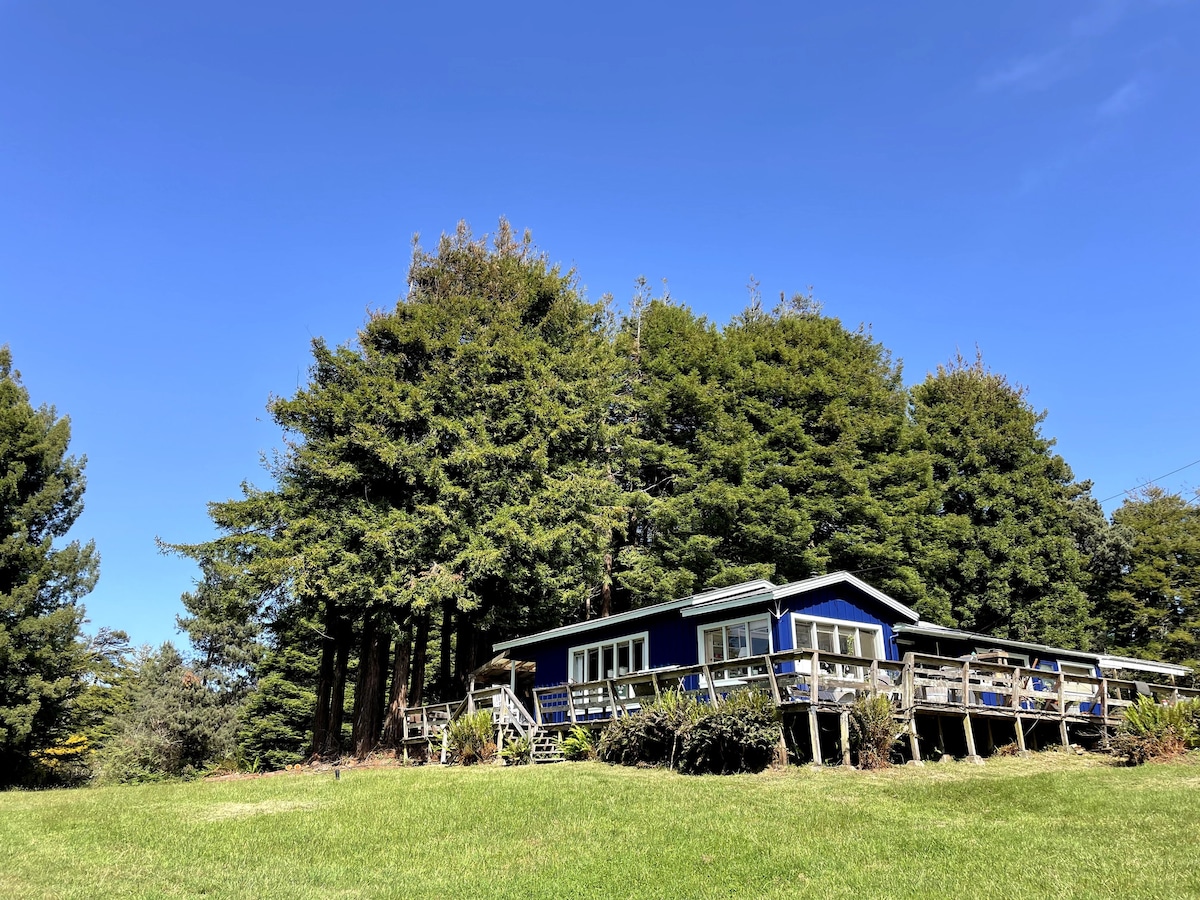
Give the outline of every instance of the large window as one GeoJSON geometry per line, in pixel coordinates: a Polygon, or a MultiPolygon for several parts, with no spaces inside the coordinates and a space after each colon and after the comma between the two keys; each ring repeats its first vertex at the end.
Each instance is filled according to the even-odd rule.
{"type": "Polygon", "coordinates": [[[570,652],[570,680],[575,683],[590,682],[619,677],[648,668],[648,637],[647,632],[615,640],[572,648],[570,652]]]}
{"type": "MultiPolygon", "coordinates": [[[[882,630],[881,626],[815,617],[810,617],[792,614],[795,649],[814,649],[822,653],[834,654],[872,659],[880,659],[884,657],[882,630]]],[[[860,667],[821,661],[820,666],[822,673],[838,677],[861,680],[863,673],[860,667]]]]}
{"type": "Polygon", "coordinates": [[[718,670],[714,665],[753,656],[760,656],[771,652],[771,637],[770,620],[768,616],[734,620],[702,626],[700,630],[701,659],[712,667],[715,679],[735,679],[765,671],[762,666],[721,666],[718,670]]]}

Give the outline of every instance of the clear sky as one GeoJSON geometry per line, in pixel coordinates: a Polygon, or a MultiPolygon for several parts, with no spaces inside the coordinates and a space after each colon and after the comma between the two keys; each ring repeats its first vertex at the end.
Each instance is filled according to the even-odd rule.
{"type": "MultiPolygon", "coordinates": [[[[157,554],[154,536],[185,543],[210,537],[205,503],[234,496],[242,479],[267,483],[258,459],[280,443],[263,405],[304,383],[311,337],[350,341],[369,309],[390,306],[403,294],[413,232],[430,242],[463,217],[483,233],[503,214],[564,265],[576,265],[589,296],[629,297],[636,276],[668,280],[672,295],[722,324],[745,305],[751,275],[767,298],[812,287],[827,311],[853,326],[865,321],[903,363],[910,384],[961,349],[1027,387],[1061,453],[1111,511],[1122,490],[1200,459],[1196,356],[1200,353],[1200,4],[1193,2],[904,2],[727,4],[694,3],[277,3],[0,0],[0,332],[34,399],[72,417],[74,452],[88,455],[86,510],[71,535],[98,542],[102,580],[87,602],[91,624],[125,628],[136,643],[172,639],[179,597],[196,573],[187,563],[157,554]]],[[[1200,464],[1160,481],[1189,494],[1200,481],[1200,464]]]]}

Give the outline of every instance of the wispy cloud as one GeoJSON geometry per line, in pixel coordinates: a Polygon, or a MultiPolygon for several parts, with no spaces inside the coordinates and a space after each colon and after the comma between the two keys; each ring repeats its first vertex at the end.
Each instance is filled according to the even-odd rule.
{"type": "Polygon", "coordinates": [[[1104,100],[1097,108],[1097,116],[1103,119],[1109,119],[1121,116],[1129,112],[1141,103],[1146,96],[1147,92],[1143,79],[1134,78],[1121,86],[1104,100]]]}
{"type": "Polygon", "coordinates": [[[1064,76],[1067,72],[1062,51],[1056,50],[1045,54],[1020,58],[980,79],[979,86],[985,90],[1015,89],[1020,90],[1039,90],[1047,87],[1064,76]]]}
{"type": "Polygon", "coordinates": [[[1128,0],[1103,0],[1097,3],[1086,13],[1073,19],[1070,25],[1070,32],[1073,37],[1080,38],[1087,38],[1099,36],[1113,29],[1125,15],[1129,7],[1128,0]]]}

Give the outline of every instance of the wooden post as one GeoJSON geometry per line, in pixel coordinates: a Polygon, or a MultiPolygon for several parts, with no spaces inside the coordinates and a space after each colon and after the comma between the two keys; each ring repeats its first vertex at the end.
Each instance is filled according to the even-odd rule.
{"type": "Polygon", "coordinates": [[[710,704],[715,708],[719,706],[719,702],[716,691],[716,687],[708,664],[703,664],[702,669],[707,685],[710,704]]]}
{"type": "Polygon", "coordinates": [[[536,724],[540,726],[543,724],[543,714],[541,706],[541,699],[539,691],[535,689],[533,692],[534,706],[535,707],[534,712],[536,724]]]}
{"type": "Polygon", "coordinates": [[[650,672],[653,688],[655,693],[656,699],[661,697],[660,688],[657,675],[654,671],[650,672]]]}
{"type": "Polygon", "coordinates": [[[819,767],[823,766],[823,760],[820,743],[818,719],[816,707],[810,704],[809,713],[810,747],[813,757],[813,765],[819,767]]]}
{"type": "Polygon", "coordinates": [[[919,766],[923,766],[919,742],[919,735],[916,726],[915,711],[909,714],[907,725],[911,758],[912,756],[911,764],[919,766]]]}
{"type": "MultiPolygon", "coordinates": [[[[970,700],[970,661],[968,660],[963,662],[962,671],[962,703],[966,709],[971,705],[970,700]]],[[[971,755],[975,755],[973,751],[971,755]]]]}
{"type": "Polygon", "coordinates": [[[515,659],[510,660],[510,689],[515,696],[517,689],[517,663],[515,659]]]}
{"type": "Polygon", "coordinates": [[[1013,670],[1012,679],[1011,703],[1013,710],[1020,710],[1021,678],[1021,668],[1017,667],[1013,670]]]}
{"type": "Polygon", "coordinates": [[[1060,671],[1057,676],[1057,702],[1059,714],[1059,726],[1061,743],[1063,747],[1069,746],[1069,738],[1066,717],[1067,712],[1065,701],[1065,679],[1064,674],[1060,671]]]}
{"type": "Polygon", "coordinates": [[[964,733],[965,735],[969,761],[981,761],[977,752],[971,720],[969,713],[963,715],[964,733]]]}
{"type": "Polygon", "coordinates": [[[816,705],[819,701],[819,651],[812,650],[809,691],[810,695],[810,704],[816,705]]]}
{"type": "Polygon", "coordinates": [[[1022,719],[1019,713],[1015,717],[1015,723],[1016,741],[1019,753],[1023,756],[1028,753],[1026,746],[1025,737],[1022,719]]]}
{"type": "Polygon", "coordinates": [[[766,670],[768,677],[772,698],[776,707],[781,706],[782,701],[773,662],[768,659],[766,670]]]}
{"type": "Polygon", "coordinates": [[[915,705],[914,660],[912,652],[905,654],[902,673],[902,710],[911,714],[915,705]]]}
{"type": "Polygon", "coordinates": [[[849,713],[846,711],[841,711],[839,718],[839,733],[842,755],[842,764],[847,767],[851,766],[851,756],[849,742],[849,713]]]}
{"type": "Polygon", "coordinates": [[[612,679],[606,679],[607,691],[608,691],[611,711],[610,718],[614,719],[617,718],[618,703],[614,685],[612,679]]]}
{"type": "Polygon", "coordinates": [[[569,684],[566,687],[566,691],[568,706],[569,717],[572,724],[577,724],[577,715],[573,697],[573,686],[569,684]]]}
{"type": "Polygon", "coordinates": [[[442,765],[445,765],[447,761],[448,749],[448,727],[443,727],[442,734],[442,745],[440,757],[440,761],[442,765]]]}
{"type": "Polygon", "coordinates": [[[1102,745],[1106,750],[1109,746],[1109,699],[1107,678],[1102,676],[1101,681],[1101,702],[1102,730],[1102,745]]]}

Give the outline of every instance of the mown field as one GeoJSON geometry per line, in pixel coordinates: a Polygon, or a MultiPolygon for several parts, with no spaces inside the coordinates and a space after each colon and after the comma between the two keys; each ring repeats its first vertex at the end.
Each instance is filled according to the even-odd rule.
{"type": "Polygon", "coordinates": [[[330,773],[287,774],[254,779],[0,795],[0,896],[7,898],[137,897],[690,898],[745,897],[1200,898],[1200,766],[1193,762],[1121,770],[1097,758],[1047,753],[1029,760],[995,759],[982,766],[948,763],[876,773],[795,768],[752,776],[698,778],[585,763],[514,769],[379,768],[347,770],[336,782],[330,773]]]}

